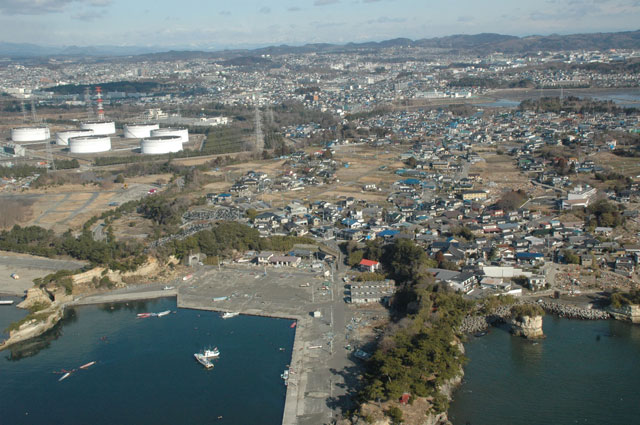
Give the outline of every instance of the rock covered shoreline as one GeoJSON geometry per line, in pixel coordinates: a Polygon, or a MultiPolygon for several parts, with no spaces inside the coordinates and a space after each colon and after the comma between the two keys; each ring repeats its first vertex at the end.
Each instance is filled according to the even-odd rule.
{"type": "MultiPolygon", "coordinates": [[[[604,320],[612,318],[611,314],[605,311],[597,309],[589,309],[576,306],[557,303],[546,301],[539,302],[527,301],[520,304],[536,304],[543,308],[546,313],[555,315],[562,318],[586,320],[604,320]]],[[[477,316],[466,316],[462,323],[460,329],[461,333],[478,333],[486,330],[491,326],[506,323],[511,316],[511,306],[500,306],[490,314],[477,316]]]]}

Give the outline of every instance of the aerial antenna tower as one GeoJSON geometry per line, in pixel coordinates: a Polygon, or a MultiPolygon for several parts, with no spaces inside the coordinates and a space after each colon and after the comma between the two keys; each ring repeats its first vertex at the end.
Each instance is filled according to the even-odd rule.
{"type": "Polygon", "coordinates": [[[24,100],[23,98],[21,101],[21,110],[23,118],[23,123],[26,123],[27,120],[26,115],[26,110],[24,100]]]}
{"type": "Polygon", "coordinates": [[[262,127],[261,110],[256,102],[255,109],[255,123],[256,129],[254,149],[257,153],[262,153],[264,149],[264,137],[262,127]]]}
{"type": "Polygon", "coordinates": [[[87,119],[90,120],[94,119],[95,114],[94,111],[90,93],[90,89],[91,88],[87,87],[85,89],[85,93],[84,97],[87,115],[87,119]]]}
{"type": "Polygon", "coordinates": [[[104,114],[103,103],[102,94],[102,90],[100,86],[95,87],[97,100],[97,118],[99,121],[103,121],[105,117],[104,114]]]}
{"type": "Polygon", "coordinates": [[[35,101],[33,97],[31,97],[31,107],[32,119],[33,123],[37,123],[38,122],[36,110],[35,101]]]}

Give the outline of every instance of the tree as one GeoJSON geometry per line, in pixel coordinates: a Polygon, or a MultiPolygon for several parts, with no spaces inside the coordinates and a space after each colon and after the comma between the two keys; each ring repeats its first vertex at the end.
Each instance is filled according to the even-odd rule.
{"type": "Polygon", "coordinates": [[[392,406],[386,411],[387,417],[388,415],[391,419],[393,424],[399,424],[403,422],[403,414],[401,409],[400,409],[396,406],[392,406]]]}
{"type": "Polygon", "coordinates": [[[567,264],[579,264],[580,262],[580,257],[570,250],[563,250],[563,256],[567,264]]]}
{"type": "Polygon", "coordinates": [[[122,184],[125,183],[125,179],[123,175],[122,174],[118,174],[114,181],[114,183],[122,184]]]}
{"type": "Polygon", "coordinates": [[[246,215],[248,219],[252,222],[254,221],[258,214],[256,210],[252,208],[250,208],[246,210],[246,215]]]}
{"type": "Polygon", "coordinates": [[[350,267],[354,267],[360,263],[360,262],[363,258],[363,251],[359,250],[356,250],[349,253],[347,262],[350,267]]]}

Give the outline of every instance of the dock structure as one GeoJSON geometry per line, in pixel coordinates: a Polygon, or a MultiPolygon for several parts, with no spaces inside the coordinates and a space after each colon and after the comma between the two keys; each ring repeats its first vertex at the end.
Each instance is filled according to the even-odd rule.
{"type": "Polygon", "coordinates": [[[93,304],[176,296],[177,308],[222,312],[237,312],[241,314],[291,320],[295,325],[295,336],[289,364],[289,375],[282,424],[287,425],[330,422],[336,413],[326,400],[339,395],[341,377],[331,370],[354,366],[344,350],[333,347],[345,345],[344,323],[345,312],[342,298],[334,297],[331,291],[333,286],[321,271],[312,271],[295,268],[284,267],[265,270],[250,266],[227,266],[221,269],[214,267],[201,267],[194,271],[192,277],[187,281],[178,280],[165,289],[166,283],[143,285],[85,297],[74,301],[71,305],[93,304]],[[334,322],[334,311],[340,311],[338,325],[334,322]],[[311,313],[319,311],[326,313],[313,318],[311,313]]]}

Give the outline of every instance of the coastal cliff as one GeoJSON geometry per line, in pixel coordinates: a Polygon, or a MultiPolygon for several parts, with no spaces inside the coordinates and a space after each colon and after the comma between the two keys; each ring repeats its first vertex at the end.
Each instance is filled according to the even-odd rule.
{"type": "Polygon", "coordinates": [[[634,324],[640,324],[640,305],[623,305],[622,307],[616,308],[612,306],[609,307],[608,310],[615,319],[619,320],[628,321],[634,324]]]}
{"type": "Polygon", "coordinates": [[[9,338],[0,344],[0,351],[12,345],[41,335],[54,327],[62,318],[64,314],[64,310],[63,305],[53,304],[48,308],[28,315],[21,321],[16,324],[14,329],[10,329],[9,334],[9,338]]]}
{"type": "Polygon", "coordinates": [[[513,319],[511,323],[512,327],[511,331],[513,335],[523,337],[529,339],[539,339],[545,337],[542,327],[543,319],[542,321],[542,316],[520,316],[513,319]]]}

